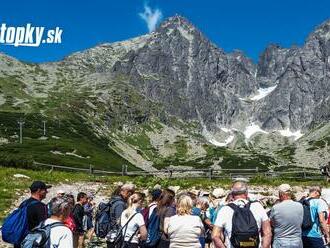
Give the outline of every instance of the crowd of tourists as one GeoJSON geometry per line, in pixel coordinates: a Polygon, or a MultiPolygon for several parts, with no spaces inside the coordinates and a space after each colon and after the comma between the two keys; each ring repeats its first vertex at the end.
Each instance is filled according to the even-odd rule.
{"type": "Polygon", "coordinates": [[[90,245],[94,239],[106,243],[107,248],[137,248],[141,247],[170,248],[202,248],[206,247],[227,248],[251,247],[276,248],[317,248],[326,247],[329,242],[329,215],[328,205],[321,195],[321,188],[317,186],[310,187],[308,195],[297,201],[294,197],[292,189],[289,184],[283,184],[278,187],[278,199],[273,206],[264,206],[261,202],[250,200],[247,183],[242,181],[234,182],[230,191],[221,201],[214,202],[209,195],[202,192],[182,192],[176,195],[174,191],[167,189],[153,189],[148,196],[136,191],[134,184],[124,184],[115,189],[109,200],[96,206],[93,200],[94,196],[89,193],[80,192],[76,195],[59,190],[54,198],[47,204],[42,202],[46,197],[48,190],[51,186],[39,181],[34,181],[30,187],[31,197],[22,202],[20,206],[7,217],[2,227],[2,237],[4,241],[12,244],[16,247],[82,248],[90,245]]]}

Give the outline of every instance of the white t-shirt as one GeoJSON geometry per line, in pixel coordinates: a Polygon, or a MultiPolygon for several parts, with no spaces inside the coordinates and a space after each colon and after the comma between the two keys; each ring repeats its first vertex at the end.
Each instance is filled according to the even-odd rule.
{"type": "MultiPolygon", "coordinates": [[[[232,221],[234,210],[228,206],[223,206],[225,207],[221,208],[218,214],[214,225],[219,227],[223,229],[224,231],[225,239],[225,243],[228,248],[232,248],[230,241],[231,234],[232,230],[232,221]]],[[[250,209],[257,223],[259,231],[259,233],[262,225],[262,222],[266,221],[269,219],[265,210],[259,202],[254,202],[250,204],[250,209]]],[[[245,205],[248,201],[244,199],[238,199],[233,202],[233,203],[239,206],[245,205]]]]}
{"type": "Polygon", "coordinates": [[[199,216],[187,215],[180,216],[176,215],[169,218],[168,233],[170,241],[170,248],[185,248],[183,247],[192,248],[200,248],[201,246],[200,241],[199,243],[199,238],[203,232],[204,228],[203,224],[199,216]]]}
{"type": "MultiPolygon", "coordinates": [[[[141,213],[137,213],[130,221],[126,227],[122,230],[123,236],[125,233],[125,237],[124,240],[127,241],[132,240],[129,242],[134,243],[138,243],[139,241],[138,235],[139,231],[137,231],[141,226],[145,225],[145,223],[143,217],[141,213]],[[131,238],[134,234],[134,237],[131,239],[131,238]],[[125,232],[126,229],[126,234],[125,232]]],[[[124,226],[131,216],[130,216],[127,218],[126,216],[127,210],[124,210],[121,216],[121,226],[124,226]]],[[[134,211],[133,215],[135,213],[134,211]]]]}
{"type": "Polygon", "coordinates": [[[153,202],[154,203],[149,204],[148,208],[149,206],[149,217],[150,219],[152,212],[153,214],[153,210],[157,207],[157,203],[153,202]]]}
{"type": "MultiPolygon", "coordinates": [[[[53,248],[73,248],[73,239],[71,230],[68,227],[64,226],[59,226],[51,228],[50,237],[50,247],[53,248]]],[[[45,225],[46,225],[54,223],[60,223],[60,221],[49,218],[45,221],[45,225]]]]}

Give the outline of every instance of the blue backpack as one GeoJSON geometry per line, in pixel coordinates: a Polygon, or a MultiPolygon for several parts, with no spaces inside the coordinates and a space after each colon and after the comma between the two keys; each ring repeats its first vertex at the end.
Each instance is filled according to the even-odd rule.
{"type": "Polygon", "coordinates": [[[142,247],[147,247],[145,248],[151,247],[155,247],[159,241],[161,237],[162,233],[160,230],[160,217],[158,214],[157,208],[155,208],[152,213],[146,224],[147,230],[147,240],[142,243],[142,247]]]}
{"type": "Polygon", "coordinates": [[[16,245],[20,245],[21,242],[24,238],[28,232],[28,228],[27,207],[37,203],[39,201],[35,200],[29,203],[28,202],[28,201],[23,202],[20,207],[12,212],[5,220],[2,227],[2,237],[3,241],[12,244],[16,245]]]}

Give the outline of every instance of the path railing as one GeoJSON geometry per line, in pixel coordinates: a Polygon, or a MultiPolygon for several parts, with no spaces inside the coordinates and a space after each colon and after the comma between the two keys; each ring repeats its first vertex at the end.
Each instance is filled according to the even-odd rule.
{"type": "Polygon", "coordinates": [[[91,174],[116,175],[119,176],[154,176],[172,178],[207,178],[211,180],[217,178],[229,178],[233,179],[244,178],[252,178],[258,176],[266,178],[275,178],[298,179],[323,179],[325,178],[321,173],[319,169],[313,168],[298,168],[293,170],[281,171],[276,171],[257,168],[243,169],[236,168],[230,169],[197,168],[191,169],[178,168],[172,167],[170,168],[152,171],[140,171],[136,170],[128,171],[127,165],[122,165],[121,171],[111,171],[96,169],[91,165],[86,168],[82,168],[59,165],[56,165],[34,162],[33,165],[44,169],[49,167],[50,172],[56,170],[65,170],[83,172],[91,174]]]}

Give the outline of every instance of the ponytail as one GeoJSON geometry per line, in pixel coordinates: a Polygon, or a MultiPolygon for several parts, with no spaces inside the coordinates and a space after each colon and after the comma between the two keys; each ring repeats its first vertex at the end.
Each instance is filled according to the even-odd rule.
{"type": "Polygon", "coordinates": [[[127,219],[133,215],[135,211],[135,204],[144,199],[144,195],[141,193],[137,192],[135,193],[129,197],[127,202],[128,204],[128,206],[126,210],[125,216],[127,219]]]}

